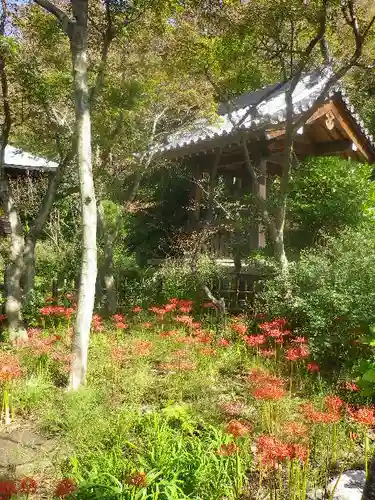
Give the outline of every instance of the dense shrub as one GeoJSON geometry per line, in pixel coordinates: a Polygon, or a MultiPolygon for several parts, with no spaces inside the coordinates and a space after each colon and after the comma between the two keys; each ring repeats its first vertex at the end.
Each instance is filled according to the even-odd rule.
{"type": "Polygon", "coordinates": [[[369,328],[375,321],[375,231],[373,227],[367,226],[357,230],[346,230],[337,237],[328,239],[326,246],[303,252],[300,261],[290,265],[290,274],[289,291],[286,299],[284,280],[279,276],[267,282],[263,291],[258,298],[260,306],[272,315],[282,315],[290,318],[294,328],[302,335],[307,336],[310,340],[315,356],[331,366],[353,365],[355,361],[350,355],[355,352],[355,357],[368,355],[358,351],[358,345],[369,332],[369,328]]]}

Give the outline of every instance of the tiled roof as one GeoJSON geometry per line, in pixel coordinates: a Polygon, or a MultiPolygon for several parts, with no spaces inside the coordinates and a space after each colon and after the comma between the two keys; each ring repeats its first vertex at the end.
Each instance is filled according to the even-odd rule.
{"type": "MultiPolygon", "coordinates": [[[[164,144],[159,144],[156,148],[156,153],[163,154],[169,152],[177,152],[184,149],[188,152],[189,148],[203,142],[208,142],[216,138],[228,136],[235,136],[240,130],[254,130],[274,127],[286,121],[286,110],[285,93],[289,83],[274,85],[254,92],[243,94],[230,103],[220,105],[218,112],[218,119],[216,123],[211,123],[206,120],[198,120],[188,129],[184,128],[168,136],[164,144]]],[[[299,81],[293,93],[293,111],[296,118],[303,113],[311,109],[320,95],[332,73],[326,68],[306,75],[299,81]]],[[[345,92],[339,85],[330,90],[329,97],[339,96],[359,128],[375,151],[374,139],[366,128],[364,123],[356,113],[345,92]]]]}
{"type": "Polygon", "coordinates": [[[51,171],[55,170],[58,166],[57,162],[50,161],[40,157],[33,155],[18,148],[8,145],[5,150],[5,168],[15,168],[19,169],[32,170],[51,171]]]}

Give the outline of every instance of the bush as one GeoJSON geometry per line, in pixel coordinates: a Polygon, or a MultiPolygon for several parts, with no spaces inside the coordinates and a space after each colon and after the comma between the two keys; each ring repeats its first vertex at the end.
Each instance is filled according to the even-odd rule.
{"type": "Polygon", "coordinates": [[[300,261],[290,265],[289,299],[285,298],[285,283],[280,276],[268,281],[258,299],[260,307],[272,315],[282,315],[290,318],[292,325],[300,334],[308,337],[315,356],[322,362],[338,367],[354,365],[354,358],[367,355],[359,345],[369,333],[370,326],[375,323],[375,229],[369,225],[357,230],[346,230],[337,237],[329,239],[326,246],[303,252],[300,261]]]}

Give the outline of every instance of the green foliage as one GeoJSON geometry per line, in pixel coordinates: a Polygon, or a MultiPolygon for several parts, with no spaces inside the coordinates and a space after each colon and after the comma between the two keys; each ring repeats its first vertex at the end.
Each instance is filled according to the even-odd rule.
{"type": "Polygon", "coordinates": [[[375,322],[374,302],[375,298],[375,275],[373,271],[375,267],[375,231],[372,225],[357,229],[346,230],[337,237],[328,239],[326,246],[302,252],[300,261],[291,264],[288,282],[281,276],[267,282],[265,288],[259,299],[264,310],[271,315],[280,315],[290,318],[295,329],[310,340],[314,355],[328,366],[353,366],[358,358],[368,359],[369,355],[369,346],[364,345],[358,350],[357,342],[367,338],[370,326],[375,322]]]}
{"type": "Polygon", "coordinates": [[[288,206],[288,225],[287,238],[289,245],[293,248],[300,248],[312,246],[320,241],[327,235],[334,235],[346,227],[355,227],[367,219],[373,219],[373,209],[375,198],[375,185],[369,181],[371,170],[370,166],[332,157],[324,158],[310,158],[296,168],[291,182],[288,206]]]}

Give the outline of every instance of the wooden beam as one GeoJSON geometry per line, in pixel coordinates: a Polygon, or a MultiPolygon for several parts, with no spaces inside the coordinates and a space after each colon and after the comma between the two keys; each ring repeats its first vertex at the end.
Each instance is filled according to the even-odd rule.
{"type": "Polygon", "coordinates": [[[339,108],[336,104],[332,104],[332,111],[336,119],[339,126],[351,140],[355,145],[360,153],[367,159],[368,161],[370,157],[368,153],[361,143],[358,137],[355,133],[352,128],[344,117],[341,113],[339,108]]]}
{"type": "Polygon", "coordinates": [[[311,116],[307,121],[306,124],[311,124],[321,117],[327,114],[327,112],[331,110],[332,108],[332,101],[328,102],[330,103],[323,104],[325,105],[319,107],[311,116]]]}

